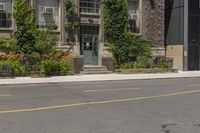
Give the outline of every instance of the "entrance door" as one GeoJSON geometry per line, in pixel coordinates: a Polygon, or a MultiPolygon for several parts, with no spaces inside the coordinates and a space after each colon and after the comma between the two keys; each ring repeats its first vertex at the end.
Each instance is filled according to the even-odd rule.
{"type": "Polygon", "coordinates": [[[84,59],[84,64],[89,65],[98,65],[98,50],[97,41],[98,37],[95,35],[82,35],[82,47],[84,59]]]}

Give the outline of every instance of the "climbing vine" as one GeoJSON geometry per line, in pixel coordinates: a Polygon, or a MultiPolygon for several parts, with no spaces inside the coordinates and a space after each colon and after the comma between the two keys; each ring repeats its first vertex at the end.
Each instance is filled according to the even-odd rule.
{"type": "Polygon", "coordinates": [[[140,55],[149,57],[151,54],[151,43],[142,38],[143,37],[136,34],[128,32],[128,7],[127,0],[102,0],[102,2],[104,10],[104,15],[103,13],[104,19],[104,33],[107,44],[105,45],[108,46],[108,50],[112,52],[114,57],[116,61],[119,66],[124,63],[128,62],[129,60],[130,55],[139,56],[141,56],[140,55]]]}
{"type": "Polygon", "coordinates": [[[78,27],[79,26],[78,15],[75,10],[76,9],[76,5],[73,0],[65,0],[65,4],[64,2],[66,11],[66,17],[67,21],[65,25],[65,29],[67,34],[67,40],[66,40],[68,45],[73,47],[76,41],[75,36],[76,30],[78,27]]]}
{"type": "Polygon", "coordinates": [[[15,50],[17,53],[30,54],[34,51],[36,40],[36,32],[35,19],[35,15],[34,10],[30,5],[30,0],[15,0],[14,3],[14,11],[13,15],[16,23],[17,29],[18,30],[14,33],[14,37],[16,41],[15,50]]]}
{"type": "Polygon", "coordinates": [[[123,33],[124,35],[127,31],[128,23],[128,16],[127,1],[125,0],[103,0],[104,12],[104,30],[105,36],[107,40],[112,42],[117,41],[119,38],[123,37],[123,33]]]}

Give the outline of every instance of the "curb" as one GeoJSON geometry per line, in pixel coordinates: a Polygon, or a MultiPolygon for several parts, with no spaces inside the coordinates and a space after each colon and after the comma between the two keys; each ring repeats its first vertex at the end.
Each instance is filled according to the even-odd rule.
{"type": "MultiPolygon", "coordinates": [[[[154,77],[148,78],[150,77],[145,78],[135,77],[132,75],[131,74],[130,77],[131,78],[125,77],[123,77],[119,79],[113,78],[115,79],[110,78],[104,79],[106,78],[102,79],[100,78],[100,79],[93,77],[96,79],[88,79],[87,81],[87,77],[85,77],[81,76],[76,79],[62,79],[62,77],[56,77],[50,78],[43,81],[41,80],[46,78],[36,78],[31,80],[30,82],[31,78],[27,78],[7,79],[0,79],[0,86],[13,85],[18,85],[35,84],[50,84],[63,83],[67,83],[84,82],[101,82],[118,81],[122,81],[139,80],[150,80],[161,79],[159,80],[168,79],[175,79],[192,78],[200,78],[200,75],[196,75],[188,76],[180,75],[168,76],[154,77]],[[4,83],[1,83],[1,80],[4,80],[4,83]],[[24,82],[21,81],[24,80],[28,80],[24,82]],[[54,78],[54,80],[52,79],[54,78]]],[[[95,76],[99,77],[103,76],[105,75],[98,76],[100,75],[89,75],[91,76],[95,76]]],[[[129,75],[121,74],[122,75],[117,75],[119,76],[123,75],[128,76],[129,76],[129,75]]],[[[67,78],[65,77],[63,77],[63,78],[67,78]]],[[[138,76],[137,73],[136,75],[138,76]]],[[[148,76],[150,76],[149,74],[148,76]]]]}

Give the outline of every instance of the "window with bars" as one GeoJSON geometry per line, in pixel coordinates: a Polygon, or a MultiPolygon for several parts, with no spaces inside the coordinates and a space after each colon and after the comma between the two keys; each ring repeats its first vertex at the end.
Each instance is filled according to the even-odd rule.
{"type": "Polygon", "coordinates": [[[100,0],[80,0],[80,12],[83,13],[92,13],[95,14],[93,13],[98,14],[100,13],[100,0]]]}
{"type": "Polygon", "coordinates": [[[0,0],[0,28],[11,28],[12,26],[12,1],[10,0],[0,0]]]}

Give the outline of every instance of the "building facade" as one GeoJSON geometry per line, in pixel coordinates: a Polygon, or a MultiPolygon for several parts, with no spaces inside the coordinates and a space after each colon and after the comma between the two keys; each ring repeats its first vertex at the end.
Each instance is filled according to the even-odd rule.
{"type": "Polygon", "coordinates": [[[182,70],[200,70],[200,1],[198,0],[169,0],[167,1],[166,2],[166,10],[165,8],[166,16],[165,28],[166,48],[166,56],[174,59],[174,67],[178,68],[182,70]]]}
{"type": "MultiPolygon", "coordinates": [[[[103,7],[101,4],[101,0],[73,0],[76,6],[76,10],[80,25],[76,32],[74,38],[75,44],[73,50],[74,56],[79,57],[83,57],[85,65],[102,65],[102,57],[111,57],[112,55],[105,49],[104,44],[104,35],[103,30],[104,28],[102,10],[103,12],[103,7]]],[[[153,42],[154,45],[153,50],[153,56],[165,56],[165,47],[164,24],[164,17],[165,5],[164,0],[128,0],[129,26],[129,31],[137,33],[141,35],[145,38],[153,42]]],[[[36,10],[36,21],[38,28],[45,28],[46,25],[50,23],[54,24],[54,31],[57,35],[59,39],[57,46],[58,49],[67,50],[69,47],[67,43],[68,36],[65,30],[65,25],[67,22],[65,13],[65,9],[64,0],[31,0],[31,4],[36,10]]],[[[0,38],[9,38],[16,29],[12,15],[13,7],[13,0],[0,0],[0,38]]]]}

